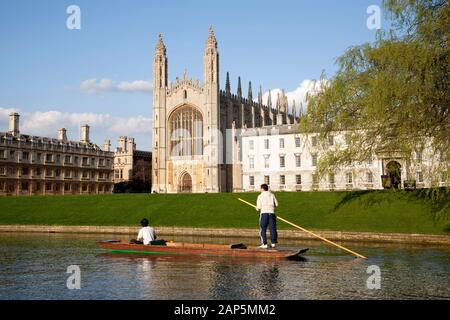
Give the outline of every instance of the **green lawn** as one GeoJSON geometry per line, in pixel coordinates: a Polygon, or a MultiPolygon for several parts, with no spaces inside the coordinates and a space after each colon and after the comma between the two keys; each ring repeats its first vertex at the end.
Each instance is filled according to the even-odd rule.
{"type": "MultiPolygon", "coordinates": [[[[142,217],[148,217],[154,226],[176,226],[242,228],[256,228],[258,224],[258,215],[254,209],[238,201],[238,196],[255,203],[257,194],[184,194],[176,195],[122,194],[92,196],[0,197],[0,224],[88,225],[137,225],[142,217]]],[[[278,212],[281,216],[306,228],[326,230],[387,232],[417,233],[430,234],[449,234],[450,226],[448,218],[435,218],[428,203],[403,192],[383,191],[371,192],[318,192],[276,193],[280,204],[278,212]]],[[[279,228],[291,228],[280,222],[279,228]]]]}

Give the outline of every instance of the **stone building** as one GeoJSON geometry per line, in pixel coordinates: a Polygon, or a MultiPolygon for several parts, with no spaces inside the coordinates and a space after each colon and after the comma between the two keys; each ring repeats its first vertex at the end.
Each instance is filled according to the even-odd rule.
{"type": "Polygon", "coordinates": [[[270,97],[267,104],[263,104],[263,93],[260,85],[257,99],[254,101],[251,83],[249,83],[247,97],[243,96],[241,81],[239,77],[236,95],[231,93],[228,72],[224,91],[220,89],[219,53],[217,41],[212,28],[210,28],[203,56],[204,73],[203,82],[188,78],[186,74],[169,84],[168,58],[162,36],[157,43],[153,61],[153,156],[152,191],[166,193],[187,192],[228,192],[242,190],[240,138],[236,131],[242,128],[255,128],[270,125],[282,125],[296,122],[295,107],[292,115],[288,111],[287,97],[283,93],[278,96],[276,106],[272,106],[270,97]]]}
{"type": "MultiPolygon", "coordinates": [[[[378,152],[370,156],[366,161],[360,162],[353,161],[335,172],[330,172],[320,177],[317,172],[317,164],[324,151],[323,146],[319,146],[317,134],[313,132],[306,134],[300,133],[297,125],[283,125],[281,126],[269,126],[262,128],[242,130],[242,175],[244,191],[258,191],[261,184],[267,183],[273,191],[308,191],[359,190],[382,189],[386,187],[405,188],[405,182],[414,180],[416,188],[423,188],[430,187],[434,178],[434,186],[449,186],[448,163],[428,147],[409,156],[394,152],[378,152]],[[434,177],[429,172],[438,172],[438,176],[434,177]]],[[[338,150],[346,146],[346,133],[338,132],[328,136],[325,143],[328,151],[338,150]]]]}
{"type": "Polygon", "coordinates": [[[114,154],[114,183],[138,181],[151,183],[151,177],[152,153],[147,151],[136,150],[136,146],[134,138],[131,137],[119,136],[118,146],[114,154]]]}
{"type": "Polygon", "coordinates": [[[0,132],[0,195],[47,195],[88,194],[111,193],[113,185],[113,160],[114,154],[107,149],[103,150],[89,141],[89,125],[84,125],[81,129],[81,141],[71,141],[67,139],[66,128],[59,129],[57,138],[44,137],[21,134],[19,128],[19,114],[11,113],[9,121],[9,132],[0,132]]]}

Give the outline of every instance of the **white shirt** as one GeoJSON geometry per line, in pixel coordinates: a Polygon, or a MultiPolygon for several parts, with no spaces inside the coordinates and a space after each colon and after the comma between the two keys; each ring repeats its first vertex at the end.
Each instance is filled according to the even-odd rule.
{"type": "Polygon", "coordinates": [[[147,226],[140,229],[137,238],[138,240],[143,239],[143,244],[146,245],[150,244],[150,242],[156,240],[156,234],[154,228],[150,227],[147,226]]]}
{"type": "Polygon", "coordinates": [[[258,196],[257,201],[257,208],[256,210],[260,211],[262,213],[275,213],[275,209],[278,205],[278,204],[277,200],[272,192],[268,191],[264,191],[258,196]]]}

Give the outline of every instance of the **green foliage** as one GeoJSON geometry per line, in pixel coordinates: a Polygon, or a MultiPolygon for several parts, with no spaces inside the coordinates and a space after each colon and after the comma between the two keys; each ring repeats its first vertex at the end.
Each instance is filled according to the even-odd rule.
{"type": "Polygon", "coordinates": [[[450,8],[449,1],[425,0],[385,0],[384,4],[388,15],[393,21],[394,29],[387,32],[380,32],[374,44],[365,44],[349,48],[337,61],[339,69],[336,75],[330,80],[322,79],[322,86],[319,93],[308,98],[308,114],[301,124],[303,131],[316,131],[320,133],[320,137],[325,141],[328,134],[336,131],[347,132],[348,140],[345,150],[325,152],[319,164],[320,173],[337,168],[351,161],[364,161],[372,154],[382,153],[400,154],[408,160],[414,151],[430,147],[445,165],[433,168],[436,175],[448,170],[450,142],[449,56],[448,40],[450,21],[450,8]]]}

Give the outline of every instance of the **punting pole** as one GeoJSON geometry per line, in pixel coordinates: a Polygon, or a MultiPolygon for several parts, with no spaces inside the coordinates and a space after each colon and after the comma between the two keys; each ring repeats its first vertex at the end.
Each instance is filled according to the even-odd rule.
{"type": "MultiPolygon", "coordinates": [[[[340,245],[321,236],[316,234],[315,233],[297,225],[277,215],[277,219],[278,219],[294,227],[311,235],[327,243],[337,247],[358,257],[363,259],[367,259],[368,258],[347,248],[340,245]]],[[[238,200],[256,209],[256,206],[251,203],[244,200],[240,198],[238,198],[238,200]]]]}

